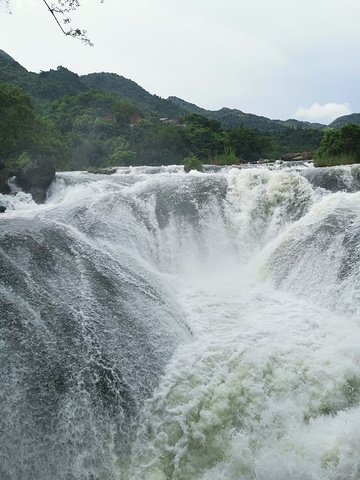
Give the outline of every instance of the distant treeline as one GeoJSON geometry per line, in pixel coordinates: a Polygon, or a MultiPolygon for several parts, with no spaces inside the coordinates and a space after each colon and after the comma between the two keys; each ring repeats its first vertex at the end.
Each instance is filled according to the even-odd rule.
{"type": "Polygon", "coordinates": [[[90,167],[181,164],[184,158],[194,154],[201,162],[223,164],[245,162],[254,162],[260,159],[276,159],[289,152],[314,151],[318,148],[324,135],[322,130],[290,127],[281,131],[266,133],[250,129],[242,125],[230,130],[225,129],[219,121],[209,119],[196,113],[188,113],[179,118],[161,118],[153,113],[143,112],[130,103],[121,100],[112,94],[105,94],[94,90],[66,95],[57,100],[43,104],[41,109],[34,107],[31,96],[12,84],[0,83],[0,158],[3,163],[15,163],[25,152],[28,159],[34,156],[53,155],[56,159],[57,170],[82,170],[90,167]]]}

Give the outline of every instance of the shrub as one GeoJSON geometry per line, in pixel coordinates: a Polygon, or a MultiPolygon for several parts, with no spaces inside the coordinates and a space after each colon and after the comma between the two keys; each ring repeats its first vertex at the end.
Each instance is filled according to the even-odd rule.
{"type": "Polygon", "coordinates": [[[227,148],[225,148],[225,152],[223,154],[219,154],[215,156],[211,162],[211,164],[218,165],[232,165],[236,164],[236,165],[240,163],[240,159],[236,156],[235,149],[227,148]]]}
{"type": "Polygon", "coordinates": [[[333,130],[327,131],[320,145],[319,149],[315,152],[314,159],[314,166],[325,166],[351,164],[360,162],[360,126],[352,124],[346,124],[340,129],[335,131],[333,130]]]}
{"type": "Polygon", "coordinates": [[[203,165],[202,161],[198,159],[199,158],[192,154],[190,156],[183,158],[184,170],[187,172],[194,170],[202,171],[203,165]]]}

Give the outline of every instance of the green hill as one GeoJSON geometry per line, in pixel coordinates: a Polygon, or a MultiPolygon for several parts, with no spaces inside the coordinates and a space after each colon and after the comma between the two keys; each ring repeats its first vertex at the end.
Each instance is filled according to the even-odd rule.
{"type": "Polygon", "coordinates": [[[172,102],[152,94],[148,92],[133,81],[122,76],[112,73],[96,73],[80,76],[61,66],[54,70],[42,71],[38,74],[28,71],[5,52],[0,49],[0,82],[10,83],[19,87],[25,92],[30,94],[35,105],[42,111],[46,105],[67,95],[74,95],[92,90],[107,94],[112,94],[123,101],[133,104],[144,114],[152,113],[161,117],[180,117],[186,112],[172,102]]]}
{"type": "MultiPolygon", "coordinates": [[[[272,133],[285,131],[290,128],[295,130],[308,129],[323,130],[325,125],[289,119],[284,121],[242,112],[241,110],[224,107],[216,111],[207,110],[174,96],[165,99],[150,93],[133,81],[122,76],[112,73],[96,73],[80,76],[61,66],[54,70],[42,71],[38,74],[28,71],[5,52],[0,49],[0,82],[10,83],[19,87],[25,92],[30,94],[34,104],[40,112],[44,112],[51,103],[67,95],[74,95],[94,90],[104,94],[112,94],[121,100],[132,104],[144,115],[150,114],[160,117],[180,117],[187,113],[197,113],[210,119],[219,121],[225,129],[232,129],[243,124],[247,128],[256,130],[262,133],[272,133]]],[[[340,117],[328,126],[337,129],[349,122],[360,125],[360,113],[340,117]]]]}
{"type": "Polygon", "coordinates": [[[111,93],[123,101],[129,102],[137,107],[144,113],[155,113],[163,117],[180,117],[186,112],[172,102],[150,93],[133,81],[122,76],[112,73],[106,73],[93,73],[81,77],[81,81],[89,88],[96,90],[103,93],[111,93]]]}
{"type": "Polygon", "coordinates": [[[4,51],[0,49],[0,81],[6,83],[10,83],[21,88],[28,93],[30,93],[28,90],[33,88],[33,84],[35,83],[36,79],[36,74],[29,72],[4,51]]]}
{"type": "Polygon", "coordinates": [[[2,134],[4,139],[12,138],[11,147],[5,149],[5,140],[0,145],[0,157],[11,166],[23,158],[54,157],[57,170],[82,170],[90,167],[104,167],[116,165],[156,165],[179,164],[189,156],[195,156],[202,162],[221,164],[256,161],[261,158],[276,159],[289,152],[316,151],[324,134],[323,126],[294,120],[281,121],[246,113],[236,109],[224,108],[217,111],[209,111],[175,97],[164,99],[151,94],[133,81],[113,73],[96,73],[80,76],[61,66],[55,69],[38,73],[29,72],[5,52],[0,51],[0,84],[4,98],[12,102],[20,101],[21,106],[28,108],[31,114],[30,125],[23,125],[22,115],[15,114],[13,123],[9,122],[14,109],[6,110],[7,105],[4,100],[2,134]],[[174,117],[182,122],[167,121],[164,117],[174,117]]]}
{"type": "Polygon", "coordinates": [[[352,114],[339,117],[336,119],[331,123],[329,125],[332,129],[337,130],[349,123],[355,124],[360,126],[360,113],[354,113],[352,114]]]}
{"type": "Polygon", "coordinates": [[[225,107],[217,111],[212,111],[201,108],[191,103],[185,101],[175,96],[172,96],[167,99],[169,100],[184,110],[190,113],[196,113],[204,116],[210,119],[220,121],[225,128],[232,129],[242,124],[247,128],[257,130],[260,132],[271,132],[285,130],[290,127],[297,129],[306,129],[310,128],[317,129],[321,129],[325,127],[325,125],[314,123],[299,121],[294,119],[290,119],[285,121],[279,120],[272,120],[266,117],[242,112],[241,110],[227,108],[225,107]]]}
{"type": "Polygon", "coordinates": [[[6,83],[10,83],[19,87],[26,93],[30,94],[33,102],[35,106],[42,110],[50,103],[68,94],[75,94],[87,91],[88,87],[81,81],[78,75],[63,67],[59,66],[56,70],[42,71],[38,74],[28,71],[23,67],[4,51],[0,50],[0,81],[6,83]]]}

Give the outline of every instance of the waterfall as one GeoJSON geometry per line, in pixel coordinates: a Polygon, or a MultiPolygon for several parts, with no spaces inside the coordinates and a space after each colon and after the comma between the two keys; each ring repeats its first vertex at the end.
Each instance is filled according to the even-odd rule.
{"type": "Polygon", "coordinates": [[[0,445],[0,478],[6,480],[168,480],[213,480],[358,479],[360,474],[358,419],[360,415],[360,333],[358,320],[360,305],[360,179],[358,166],[317,169],[307,164],[211,169],[185,174],[179,166],[120,168],[111,177],[80,172],[58,173],[44,205],[36,205],[27,194],[0,196],[0,202],[8,208],[0,217],[0,426],[3,440],[0,445]]]}

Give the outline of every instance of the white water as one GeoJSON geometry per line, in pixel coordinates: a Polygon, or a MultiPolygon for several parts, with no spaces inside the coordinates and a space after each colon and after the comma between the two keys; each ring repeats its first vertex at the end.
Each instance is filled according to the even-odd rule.
{"type": "MultiPolygon", "coordinates": [[[[326,479],[347,480],[360,478],[360,405],[360,333],[358,315],[360,304],[359,270],[360,266],[360,194],[343,191],[332,193],[316,183],[310,184],[306,172],[289,169],[274,171],[264,168],[226,171],[203,174],[193,172],[188,175],[174,167],[158,173],[119,170],[116,175],[106,178],[83,173],[60,174],[45,206],[29,208],[28,198],[23,210],[16,204],[14,210],[1,217],[2,224],[11,219],[39,217],[45,222],[54,222],[86,240],[89,249],[100,248],[122,265],[142,273],[162,299],[168,296],[164,317],[165,329],[174,330],[178,344],[149,398],[140,404],[136,437],[131,437],[131,450],[122,456],[114,436],[106,468],[92,471],[75,451],[70,472],[78,472],[75,478],[88,478],[144,480],[249,480],[326,479]],[[182,334],[171,318],[166,318],[166,308],[191,329],[191,337],[182,334]]],[[[350,179],[350,185],[358,171],[348,168],[330,171],[332,176],[350,179]]],[[[134,391],[140,391],[135,374],[131,373],[127,380],[134,391]]],[[[160,347],[157,338],[148,337],[154,343],[155,356],[160,347]]],[[[54,478],[66,478],[65,472],[56,472],[54,478]]],[[[102,454],[94,450],[98,463],[102,454]]],[[[153,323],[151,329],[163,328],[153,323]]]]}

